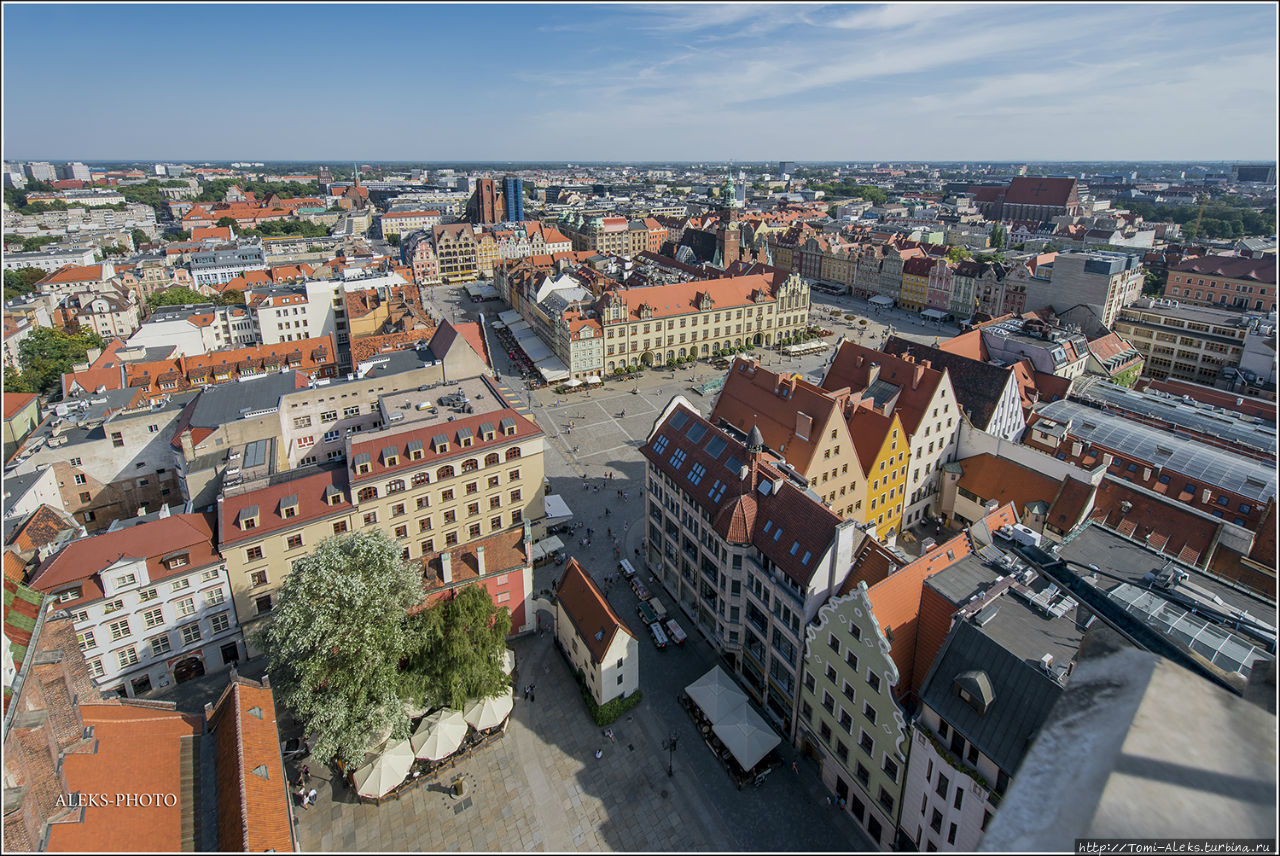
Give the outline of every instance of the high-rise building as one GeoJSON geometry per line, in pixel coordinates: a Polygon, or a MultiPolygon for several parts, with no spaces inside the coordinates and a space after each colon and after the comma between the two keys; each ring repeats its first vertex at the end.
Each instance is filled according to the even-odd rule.
{"type": "Polygon", "coordinates": [[[56,172],[53,166],[48,162],[29,162],[26,167],[28,176],[34,181],[51,182],[57,180],[56,172]]]}
{"type": "Polygon", "coordinates": [[[88,182],[91,181],[90,169],[83,163],[79,162],[66,162],[62,171],[66,179],[76,180],[88,182]]]}
{"type": "Polygon", "coordinates": [[[779,161],[779,174],[784,177],[794,173],[795,169],[795,162],[787,161],[779,161]]]}
{"type": "Polygon", "coordinates": [[[504,178],[504,195],[505,203],[504,208],[505,214],[504,219],[508,222],[522,222],[525,218],[523,201],[524,197],[522,179],[518,177],[509,175],[504,178]]]}
{"type": "Polygon", "coordinates": [[[467,219],[474,224],[492,224],[498,222],[504,213],[503,193],[495,179],[489,178],[477,179],[474,192],[467,206],[467,219]]]}

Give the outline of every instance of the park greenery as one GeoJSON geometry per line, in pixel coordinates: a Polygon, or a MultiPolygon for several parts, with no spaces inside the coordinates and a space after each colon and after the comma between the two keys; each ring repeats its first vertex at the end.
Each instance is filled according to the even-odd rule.
{"type": "MultiPolygon", "coordinates": [[[[24,338],[19,347],[19,362],[22,367],[21,382],[26,390],[44,395],[60,395],[62,375],[71,371],[75,364],[84,362],[89,348],[105,348],[106,342],[94,332],[86,330],[76,333],[69,333],[58,328],[36,327],[24,338]]],[[[9,389],[10,376],[6,372],[5,385],[9,389]]]]}
{"type": "Polygon", "coordinates": [[[1136,200],[1124,200],[1122,206],[1150,222],[1172,222],[1181,224],[1184,239],[1224,239],[1274,235],[1276,231],[1276,203],[1272,201],[1264,207],[1259,208],[1253,203],[1238,196],[1225,196],[1206,203],[1198,232],[1195,227],[1200,208],[1199,204],[1183,205],[1169,205],[1136,200]]]}
{"type": "Polygon", "coordinates": [[[234,305],[243,303],[243,296],[242,292],[232,289],[213,296],[204,295],[186,286],[177,286],[154,292],[147,297],[147,305],[153,309],[163,306],[212,304],[217,305],[234,305]]]}
{"type": "Polygon", "coordinates": [[[26,267],[13,270],[4,270],[4,297],[5,301],[34,292],[36,283],[47,276],[47,272],[41,269],[32,267],[26,267]]]}
{"type": "Polygon", "coordinates": [[[31,252],[38,251],[46,245],[62,240],[62,236],[24,236],[16,234],[5,234],[3,238],[5,245],[16,244],[22,244],[21,252],[31,252]]]}
{"type": "Polygon", "coordinates": [[[297,560],[282,586],[271,624],[257,636],[257,643],[265,652],[276,698],[302,721],[317,758],[336,758],[349,768],[359,764],[380,736],[408,737],[409,722],[403,708],[407,700],[430,707],[448,705],[460,709],[469,698],[499,693],[510,683],[501,666],[511,616],[505,607],[496,607],[484,588],[472,585],[410,616],[409,611],[424,600],[420,569],[400,558],[400,548],[386,532],[376,530],[334,536],[321,542],[312,553],[297,560]]]}
{"type": "Polygon", "coordinates": [[[875,205],[883,205],[888,199],[886,192],[879,188],[869,185],[861,184],[849,179],[843,179],[838,182],[832,182],[812,184],[808,186],[808,190],[822,191],[830,198],[861,198],[875,205]]]}

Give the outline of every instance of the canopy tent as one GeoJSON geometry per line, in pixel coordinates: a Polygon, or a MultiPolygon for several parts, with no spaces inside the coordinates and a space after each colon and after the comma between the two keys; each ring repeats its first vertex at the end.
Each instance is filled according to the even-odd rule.
{"type": "Polygon", "coordinates": [[[498,314],[498,319],[506,325],[509,326],[517,322],[522,320],[520,313],[517,310],[512,309],[506,310],[498,314]]]}
{"type": "Polygon", "coordinates": [[[892,307],[895,302],[893,298],[883,295],[879,295],[871,298],[870,303],[877,306],[886,307],[892,307]]]}
{"type": "Polygon", "coordinates": [[[503,665],[504,673],[509,675],[514,672],[516,665],[516,657],[515,652],[509,649],[504,649],[503,660],[503,665]]]}
{"type": "Polygon", "coordinates": [[[686,691],[708,719],[714,724],[727,718],[738,708],[747,705],[747,697],[718,665],[686,687],[686,691]]]}
{"type": "Polygon", "coordinates": [[[563,498],[559,495],[548,495],[544,497],[544,505],[548,523],[561,519],[573,517],[573,513],[563,498]]]}
{"type": "Polygon", "coordinates": [[[828,347],[827,343],[820,340],[812,340],[808,342],[798,343],[784,346],[784,352],[791,355],[799,355],[818,352],[824,350],[828,347]]]}
{"type": "Polygon", "coordinates": [[[515,334],[517,344],[531,362],[536,363],[550,356],[554,356],[552,351],[532,329],[527,328],[517,331],[513,325],[512,329],[515,334]]]}
{"type": "Polygon", "coordinates": [[[922,311],[920,314],[927,319],[940,321],[946,319],[950,315],[946,312],[941,310],[929,308],[922,311]]]}
{"type": "Polygon", "coordinates": [[[562,549],[564,545],[559,536],[551,536],[531,544],[531,554],[528,559],[531,561],[538,561],[553,554],[557,551],[562,549]]]}
{"type": "Polygon", "coordinates": [[[566,387],[571,388],[575,388],[583,385],[583,381],[577,378],[570,378],[565,384],[566,387]]]}
{"type": "Polygon", "coordinates": [[[516,319],[518,320],[505,322],[509,331],[514,335],[518,335],[520,331],[531,329],[527,322],[521,319],[516,319]]]}
{"type": "Polygon", "coordinates": [[[501,725],[513,709],[513,689],[508,687],[506,691],[499,695],[470,701],[465,707],[464,716],[467,722],[478,730],[486,730],[501,725]]]}
{"type": "Polygon", "coordinates": [[[499,320],[495,320],[490,323],[490,327],[496,330],[503,329],[507,326],[499,320]]]}
{"type": "Polygon", "coordinates": [[[590,384],[599,384],[603,382],[600,377],[596,375],[589,375],[584,379],[585,383],[590,384]]]}
{"type": "Polygon", "coordinates": [[[713,723],[712,729],[714,734],[724,743],[744,770],[750,770],[775,747],[781,742],[780,738],[749,705],[745,704],[734,710],[724,721],[713,723]]]}
{"type": "Polygon", "coordinates": [[[468,731],[468,725],[462,713],[448,707],[426,716],[410,739],[410,743],[417,758],[434,761],[442,759],[450,755],[460,747],[468,731]]]}
{"type": "Polygon", "coordinates": [[[356,792],[362,796],[373,798],[382,797],[404,781],[415,759],[415,754],[409,740],[402,740],[390,746],[371,763],[357,770],[353,776],[356,792]]]}
{"type": "Polygon", "coordinates": [[[564,379],[569,377],[570,373],[567,366],[557,357],[552,355],[539,360],[535,360],[535,366],[547,381],[549,383],[564,379]]]}

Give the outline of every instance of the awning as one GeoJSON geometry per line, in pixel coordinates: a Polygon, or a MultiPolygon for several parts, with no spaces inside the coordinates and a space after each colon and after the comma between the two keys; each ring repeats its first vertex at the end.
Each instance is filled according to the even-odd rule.
{"type": "Polygon", "coordinates": [[[565,386],[571,388],[575,388],[579,386],[583,385],[583,381],[577,378],[571,378],[566,382],[565,386]]]}
{"type": "Polygon", "coordinates": [[[747,697],[737,685],[720,667],[716,666],[696,681],[686,687],[686,691],[703,713],[713,724],[725,720],[738,708],[747,705],[747,697]]]}
{"type": "Polygon", "coordinates": [[[507,326],[499,320],[495,320],[489,323],[492,329],[503,329],[507,326]]]}
{"type": "Polygon", "coordinates": [[[550,536],[532,544],[530,550],[531,554],[529,557],[530,561],[538,561],[562,549],[564,545],[560,538],[556,536],[550,536]]]}
{"type": "Polygon", "coordinates": [[[498,314],[498,319],[508,326],[522,320],[520,313],[517,310],[512,309],[506,310],[498,314]]]}
{"type": "Polygon", "coordinates": [[[744,704],[733,711],[725,721],[713,723],[712,731],[731,752],[744,770],[750,770],[775,747],[781,742],[780,738],[756,712],[748,705],[744,704]]]}
{"type": "Polygon", "coordinates": [[[551,355],[539,360],[535,360],[535,366],[547,381],[549,383],[568,378],[570,374],[568,367],[557,356],[551,355]]]}
{"type": "Polygon", "coordinates": [[[531,329],[527,322],[517,318],[515,321],[510,321],[506,322],[508,328],[513,334],[517,334],[521,331],[531,329]]]}
{"type": "Polygon", "coordinates": [[[925,309],[920,313],[923,317],[934,320],[942,320],[948,317],[948,313],[935,309],[925,309]]]}
{"type": "Polygon", "coordinates": [[[567,504],[560,495],[549,495],[544,497],[544,505],[548,522],[555,520],[572,517],[573,513],[567,504]]]}
{"type": "Polygon", "coordinates": [[[589,375],[584,379],[585,383],[590,384],[600,384],[602,381],[600,377],[596,375],[589,375]]]}
{"type": "Polygon", "coordinates": [[[871,298],[870,302],[874,305],[885,307],[892,307],[895,301],[890,297],[882,295],[871,298]]]}

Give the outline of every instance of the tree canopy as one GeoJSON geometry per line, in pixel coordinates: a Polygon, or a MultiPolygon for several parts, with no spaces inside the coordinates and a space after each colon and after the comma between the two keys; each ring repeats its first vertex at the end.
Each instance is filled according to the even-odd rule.
{"type": "Polygon", "coordinates": [[[185,286],[176,286],[159,291],[154,292],[147,297],[147,304],[154,309],[161,306],[180,305],[191,305],[221,302],[185,286]]]}
{"type": "Polygon", "coordinates": [[[61,379],[63,374],[72,370],[74,365],[85,361],[87,351],[91,348],[105,348],[106,342],[92,330],[71,334],[60,329],[45,327],[36,327],[19,345],[19,360],[23,368],[21,377],[31,390],[47,395],[61,390],[61,379]]]}
{"type": "Polygon", "coordinates": [[[146,232],[139,228],[134,228],[131,232],[131,237],[136,247],[140,247],[144,244],[149,243],[151,239],[149,237],[146,232]]]}
{"type": "Polygon", "coordinates": [[[269,671],[277,699],[299,717],[314,740],[313,751],[319,759],[339,758],[347,766],[358,764],[375,736],[390,729],[394,737],[408,736],[408,721],[403,712],[398,664],[408,652],[408,609],[423,600],[420,572],[400,559],[400,547],[385,533],[375,529],[328,538],[294,564],[281,589],[271,622],[257,640],[268,657],[269,671]]]}
{"type": "Polygon", "coordinates": [[[875,205],[883,205],[888,199],[887,193],[879,188],[870,185],[860,184],[850,179],[843,179],[838,182],[813,184],[809,185],[809,190],[822,191],[828,196],[841,198],[852,197],[858,197],[868,201],[875,205]]]}
{"type": "Polygon", "coordinates": [[[15,297],[31,293],[35,290],[35,284],[47,276],[47,272],[41,269],[32,267],[26,267],[15,270],[4,270],[4,300],[7,301],[15,297]]]}
{"type": "Polygon", "coordinates": [[[946,257],[953,262],[958,262],[971,257],[971,253],[966,247],[960,246],[954,246],[947,251],[946,257]]]}
{"type": "Polygon", "coordinates": [[[1195,222],[1199,212],[1199,205],[1169,205],[1136,200],[1123,200],[1119,205],[1151,222],[1174,222],[1182,225],[1184,238],[1225,238],[1275,235],[1276,229],[1276,202],[1259,207],[1239,197],[1227,196],[1206,204],[1198,235],[1195,229],[1195,222]]]}
{"type": "Polygon", "coordinates": [[[329,228],[323,225],[304,220],[274,220],[260,223],[256,228],[241,230],[237,233],[243,237],[275,237],[279,236],[324,237],[329,236],[329,228]]]}
{"type": "Polygon", "coordinates": [[[468,699],[497,695],[505,690],[510,681],[503,669],[503,654],[511,623],[510,610],[495,605],[487,590],[479,586],[468,586],[415,615],[409,623],[409,657],[402,678],[403,694],[430,707],[445,706],[461,709],[468,699]]]}

